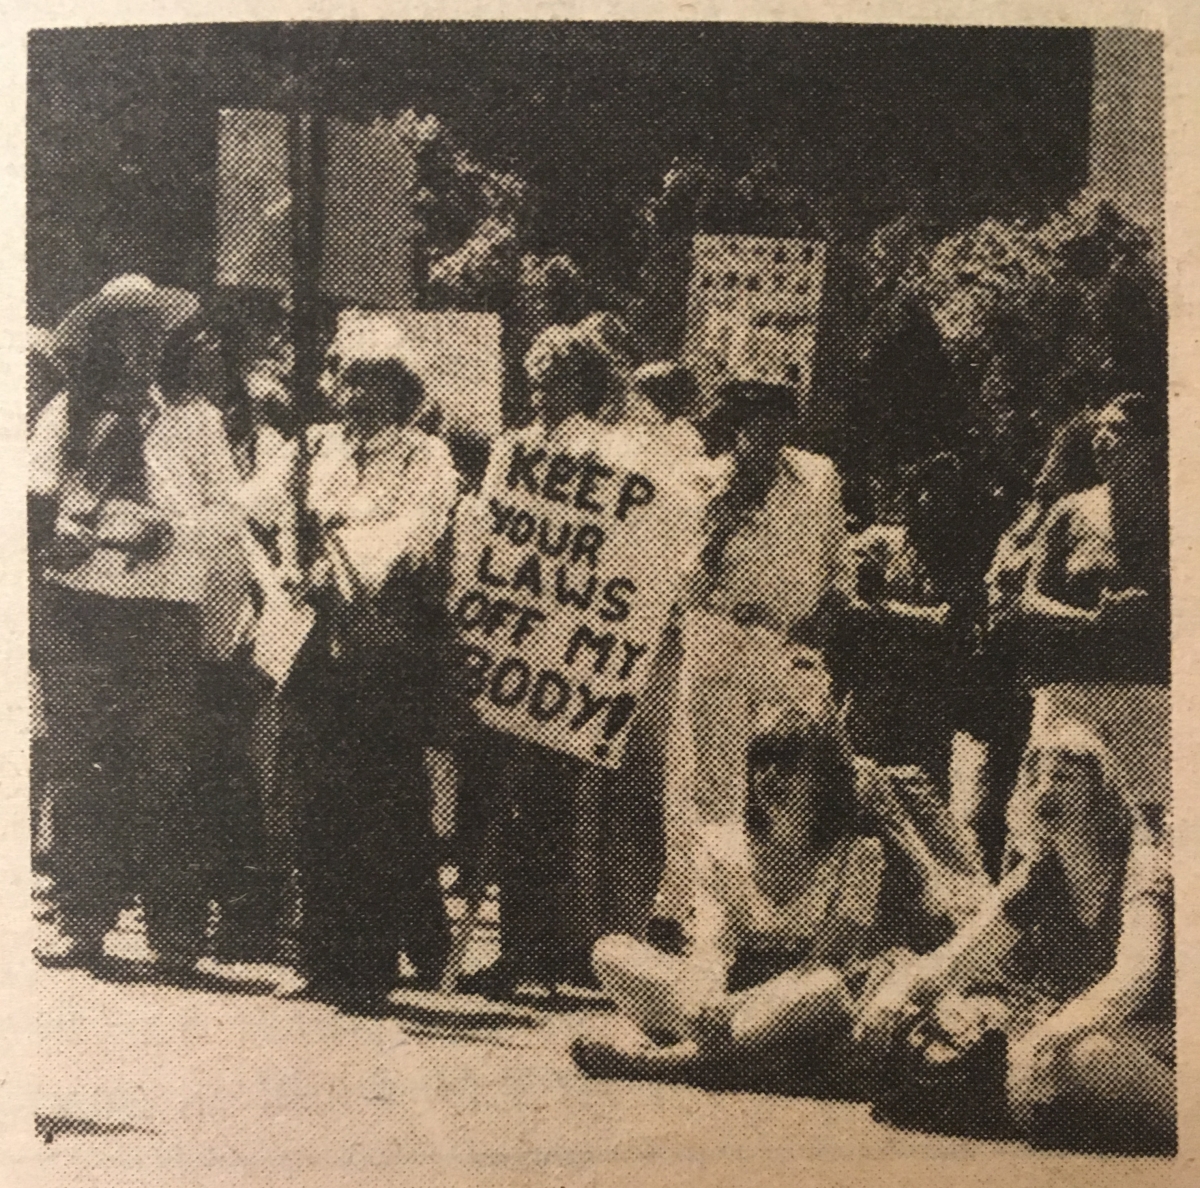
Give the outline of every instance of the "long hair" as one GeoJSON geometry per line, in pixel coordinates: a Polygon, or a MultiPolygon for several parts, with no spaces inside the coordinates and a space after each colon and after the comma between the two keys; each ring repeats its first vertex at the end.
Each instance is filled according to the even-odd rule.
{"type": "Polygon", "coordinates": [[[98,492],[140,500],[146,495],[146,478],[142,431],[137,419],[127,414],[117,415],[106,400],[118,387],[125,364],[122,352],[110,341],[96,336],[70,370],[67,407],[68,429],[64,450],[65,461],[70,469],[85,473],[88,485],[98,492]]]}
{"type": "Polygon", "coordinates": [[[1122,858],[1128,849],[1134,814],[1123,792],[1125,782],[1123,773],[1110,749],[1096,730],[1076,720],[1063,720],[1044,729],[1035,731],[1026,750],[1010,800],[1008,819],[1010,833],[1019,833],[1030,826],[1025,814],[1036,809],[1030,794],[1035,775],[1032,758],[1048,751],[1065,753],[1084,765],[1092,777],[1094,791],[1088,814],[1098,824],[1104,852],[1116,861],[1122,858]]]}
{"type": "MultiPolygon", "coordinates": [[[[731,380],[722,384],[717,393],[715,406],[698,426],[710,457],[735,451],[739,433],[756,422],[772,424],[778,431],[779,446],[796,443],[799,421],[795,392],[786,386],[758,381],[731,380]]],[[[782,455],[778,451],[769,459],[738,458],[732,477],[725,491],[715,499],[709,509],[711,529],[700,558],[705,571],[715,577],[720,575],[726,547],[747,521],[763,507],[779,476],[782,455]]]]}
{"type": "Polygon", "coordinates": [[[781,777],[804,773],[817,791],[816,818],[812,831],[812,845],[819,851],[826,851],[842,838],[854,832],[859,816],[856,772],[849,747],[829,724],[806,715],[795,714],[789,716],[775,728],[752,739],[747,752],[747,797],[745,811],[745,826],[751,839],[761,844],[769,840],[771,827],[768,806],[775,801],[755,776],[769,770],[781,777]]]}

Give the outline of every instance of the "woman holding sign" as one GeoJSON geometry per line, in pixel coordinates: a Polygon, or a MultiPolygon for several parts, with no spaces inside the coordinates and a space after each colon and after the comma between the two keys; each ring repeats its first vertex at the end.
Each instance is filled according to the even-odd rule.
{"type": "MultiPolygon", "coordinates": [[[[528,427],[503,434],[494,442],[481,496],[462,505],[455,526],[456,593],[460,629],[484,598],[495,613],[507,615],[504,627],[490,630],[488,621],[466,632],[464,641],[498,657],[488,670],[491,692],[479,699],[490,708],[489,725],[467,732],[457,747],[461,794],[458,827],[461,848],[479,863],[490,839],[500,854],[502,956],[495,965],[458,980],[459,989],[498,998],[509,998],[521,984],[553,990],[559,983],[590,981],[586,952],[591,938],[580,935],[571,909],[578,899],[577,797],[589,764],[533,741],[520,730],[550,711],[551,696],[535,702],[511,703],[509,684],[519,688],[522,662],[536,644],[529,638],[563,599],[601,603],[593,573],[603,538],[586,506],[596,495],[580,491],[579,465],[568,475],[566,443],[599,430],[599,418],[623,399],[627,363],[619,349],[620,325],[611,315],[598,314],[572,326],[554,325],[538,334],[524,360],[537,417],[528,427]],[[555,513],[554,525],[542,524],[541,535],[526,540],[518,516],[532,527],[536,519],[524,505],[555,513]],[[537,570],[505,563],[513,546],[537,570]],[[481,546],[487,560],[481,560],[477,535],[492,543],[481,546]],[[507,662],[514,678],[507,684],[502,677],[507,662]],[[512,652],[511,660],[498,659],[505,648],[512,652]]],[[[596,466],[591,481],[598,482],[603,469],[596,466]]]]}

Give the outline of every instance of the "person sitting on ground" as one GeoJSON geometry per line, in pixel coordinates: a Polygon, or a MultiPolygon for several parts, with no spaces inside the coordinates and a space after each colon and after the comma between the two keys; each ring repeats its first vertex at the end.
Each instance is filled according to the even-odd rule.
{"type": "Polygon", "coordinates": [[[923,1046],[927,1065],[954,1066],[992,1030],[1008,1035],[1007,1104],[1017,1129],[1038,1144],[1084,1148],[1171,1151],[1175,1142],[1172,888],[1167,828],[1159,805],[1128,806],[1109,750],[1094,732],[1078,722],[1061,721],[1029,745],[1009,807],[1006,873],[981,912],[948,944],[889,976],[860,1017],[855,1036],[882,1060],[887,1082],[898,1079],[887,1054],[923,1046]]]}
{"type": "Polygon", "coordinates": [[[651,1079],[705,1079],[715,1073],[754,1083],[780,1075],[819,1082],[834,1075],[849,1047],[849,1037],[862,997],[881,981],[910,946],[928,950],[977,909],[983,884],[963,867],[954,895],[944,893],[955,880],[925,877],[951,868],[927,848],[901,810],[889,817],[882,801],[899,810],[873,765],[859,767],[831,725],[790,711],[774,729],[753,739],[748,752],[749,787],[743,819],[708,826],[699,851],[696,905],[690,950],[677,957],[628,936],[607,936],[596,944],[592,961],[600,982],[638,1032],[617,1042],[580,1037],[571,1050],[577,1064],[587,1075],[651,1079]],[[919,937],[921,923],[932,925],[933,933],[919,937]]]}

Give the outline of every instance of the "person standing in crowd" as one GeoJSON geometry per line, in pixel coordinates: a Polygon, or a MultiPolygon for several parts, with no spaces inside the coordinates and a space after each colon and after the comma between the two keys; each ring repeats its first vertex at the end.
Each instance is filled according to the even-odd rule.
{"type": "Polygon", "coordinates": [[[53,354],[68,386],[42,409],[30,440],[30,529],[32,554],[31,661],[41,680],[54,802],[54,864],[63,940],[41,955],[84,965],[101,958],[104,937],[130,894],[140,891],[149,942],[162,966],[188,969],[200,954],[207,922],[206,856],[194,774],[199,671],[202,657],[227,653],[235,608],[243,592],[234,491],[236,475],[219,412],[204,399],[168,400],[160,387],[165,349],[199,315],[200,303],[192,293],[158,286],[143,276],[118,276],[68,314],[54,332],[53,354]]]}
{"type": "Polygon", "coordinates": [[[237,389],[230,413],[231,437],[235,444],[235,456],[244,477],[263,469],[278,450],[297,435],[298,429],[293,389],[294,355],[288,315],[276,300],[255,302],[234,311],[228,336],[227,363],[237,389]]]}
{"type": "MultiPolygon", "coordinates": [[[[948,944],[889,976],[858,1021],[857,1036],[884,1061],[882,1081],[903,1092],[930,1092],[930,1069],[946,1074],[978,1047],[989,1031],[1008,1036],[1007,1106],[1017,1129],[1037,1144],[1108,1151],[1132,1148],[1170,1153],[1175,1146],[1173,920],[1169,825],[1159,805],[1128,804],[1112,754],[1094,730],[1062,718],[1030,741],[1008,809],[1008,835],[1003,878],[979,913],[948,944]],[[891,1063],[897,1050],[915,1054],[928,1070],[915,1084],[891,1063]]],[[[908,1104],[909,1116],[931,1110],[932,1099],[908,1104]]]]}
{"type": "MultiPolygon", "coordinates": [[[[208,633],[226,642],[221,649],[203,657],[198,669],[198,696],[194,728],[193,775],[206,870],[212,872],[207,895],[218,906],[219,916],[206,966],[208,972],[233,973],[212,964],[214,958],[256,962],[275,961],[279,938],[280,889],[272,884],[260,783],[254,762],[256,724],[266,692],[265,683],[240,644],[253,614],[251,547],[236,551],[237,580],[226,583],[228,598],[223,606],[209,599],[209,618],[221,617],[208,633]]],[[[197,405],[219,409],[229,408],[223,336],[211,323],[194,333],[177,335],[164,354],[161,388],[165,400],[173,407],[197,405]]]]}
{"type": "MultiPolygon", "coordinates": [[[[501,889],[501,956],[493,965],[457,980],[460,990],[505,1000],[525,985],[553,993],[560,984],[585,984],[591,981],[578,913],[578,800],[588,775],[584,762],[493,730],[472,726],[464,731],[455,750],[459,793],[457,832],[463,872],[479,869],[493,848],[498,857],[497,880],[501,889]]],[[[594,438],[605,410],[622,406],[629,362],[621,351],[622,327],[612,315],[594,314],[577,324],[549,326],[534,339],[524,363],[536,413],[534,423],[502,435],[493,443],[490,467],[506,465],[514,441],[551,452],[580,436],[594,438]]],[[[494,476],[489,472],[483,486],[489,487],[494,476]]]]}
{"type": "Polygon", "coordinates": [[[609,936],[595,946],[597,976],[640,1035],[619,1043],[580,1038],[571,1050],[577,1063],[588,1075],[656,1079],[731,1078],[759,1086],[781,1076],[803,1084],[848,1087],[843,1076],[851,1028],[859,1006],[912,946],[928,950],[969,918],[980,904],[986,884],[981,871],[965,864],[957,871],[939,859],[892,808],[899,805],[873,765],[856,763],[833,726],[791,711],[770,731],[751,740],[747,754],[748,788],[744,811],[737,819],[705,825],[698,855],[696,915],[687,955],[668,955],[629,936],[609,936]]]}
{"type": "Polygon", "coordinates": [[[796,444],[801,415],[794,388],[755,381],[733,381],[718,392],[716,408],[703,425],[713,453],[732,451],[736,468],[727,489],[713,507],[714,526],[704,556],[709,583],[706,606],[744,626],[761,625],[785,635],[815,613],[825,595],[842,576],[847,532],[839,476],[833,461],[796,444]]]}
{"type": "MultiPolygon", "coordinates": [[[[616,772],[589,771],[584,784],[599,849],[590,920],[594,936],[617,930],[661,939],[663,923],[651,918],[665,863],[664,796],[673,718],[678,710],[683,658],[682,601],[677,602],[651,659],[650,675],[627,733],[622,764],[616,772]]],[[[725,488],[732,468],[729,457],[709,458],[693,420],[699,416],[704,398],[691,370],[678,362],[660,360],[634,369],[624,399],[607,410],[594,444],[603,459],[635,468],[659,489],[685,496],[702,518],[725,488]]],[[[677,595],[685,597],[689,582],[683,581],[677,595]]]]}
{"type": "MultiPolygon", "coordinates": [[[[352,333],[338,335],[330,346],[321,386],[338,421],[310,428],[299,538],[284,550],[299,563],[295,573],[278,570],[266,595],[255,644],[257,657],[280,652],[270,632],[303,637],[293,661],[286,658],[272,673],[283,682],[284,753],[298,797],[298,860],[302,901],[300,960],[308,996],[349,1009],[375,1009],[395,984],[401,947],[415,966],[422,984],[437,984],[450,945],[438,878],[438,846],[432,825],[423,751],[436,727],[437,689],[445,662],[444,571],[439,552],[460,483],[444,444],[413,427],[427,407],[423,383],[399,345],[352,333]],[[300,628],[273,609],[280,597],[292,597],[300,628]]],[[[297,449],[280,449],[270,467],[242,495],[261,540],[280,539],[295,516],[291,504],[297,449]]]]}
{"type": "MultiPolygon", "coordinates": [[[[30,817],[33,847],[32,854],[34,870],[42,874],[48,863],[49,832],[52,808],[47,783],[46,760],[46,743],[47,729],[38,673],[35,668],[30,675],[31,730],[30,737],[30,817]]],[[[53,358],[54,332],[31,325],[27,329],[26,362],[26,433],[31,435],[45,406],[63,390],[65,380],[53,358]]],[[[42,576],[31,569],[31,583],[35,588],[42,576]]]]}
{"type": "Polygon", "coordinates": [[[800,419],[796,391],[786,386],[733,380],[718,390],[716,407],[700,426],[710,455],[732,457],[732,476],[710,507],[710,532],[683,619],[682,696],[672,731],[665,797],[667,863],[655,908],[654,930],[664,935],[686,933],[692,898],[696,826],[703,819],[737,818],[745,791],[744,753],[754,705],[815,707],[827,698],[829,681],[818,651],[791,642],[842,578],[846,531],[837,470],[830,459],[795,446],[800,419]]]}
{"type": "Polygon", "coordinates": [[[960,816],[971,822],[979,835],[989,870],[997,875],[1004,842],[1005,808],[1029,734],[1032,710],[1031,687],[1037,683],[1038,635],[1031,632],[1024,596],[1033,565],[1044,546],[1044,532],[1060,501],[1096,487],[1100,481],[1093,450],[1097,424],[1094,411],[1085,410],[1064,422],[1054,433],[1045,460],[1033,482],[1032,497],[1001,537],[985,579],[986,609],[980,641],[971,664],[960,729],[987,748],[971,802],[962,806],[960,816]]]}
{"type": "Polygon", "coordinates": [[[1123,394],[1104,406],[1097,415],[1092,445],[1101,483],[1064,496],[1051,509],[1036,546],[1017,607],[1028,623],[1036,681],[1166,683],[1169,678],[1169,564],[1165,404],[1140,394],[1123,394]]]}

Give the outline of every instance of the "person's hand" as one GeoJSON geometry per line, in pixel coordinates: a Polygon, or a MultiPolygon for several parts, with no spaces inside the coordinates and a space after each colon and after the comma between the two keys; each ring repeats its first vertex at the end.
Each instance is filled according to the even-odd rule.
{"type": "Polygon", "coordinates": [[[886,979],[861,1013],[853,1031],[854,1041],[876,1052],[886,1051],[903,1031],[914,1023],[926,1008],[927,991],[920,970],[910,966],[898,970],[886,979]]]}
{"type": "Polygon", "coordinates": [[[129,500],[114,500],[106,505],[98,519],[95,537],[97,546],[116,549],[126,554],[126,565],[131,568],[157,560],[169,550],[174,539],[174,532],[171,524],[154,510],[129,500]]]}
{"type": "Polygon", "coordinates": [[[933,1017],[937,1026],[957,1050],[966,1051],[978,1043],[985,1033],[1002,1027],[1012,1013],[1005,1003],[991,996],[979,995],[966,996],[956,993],[945,996],[938,1004],[933,1017]]]}
{"type": "Polygon", "coordinates": [[[122,551],[126,554],[126,564],[129,569],[158,560],[168,552],[174,540],[174,531],[170,523],[162,519],[146,522],[141,535],[124,546],[122,551]]]}
{"type": "Polygon", "coordinates": [[[930,858],[923,871],[925,875],[922,900],[925,909],[932,917],[948,919],[959,929],[978,913],[989,893],[991,885],[982,870],[969,874],[959,872],[933,857],[926,846],[930,858]]]}
{"type": "Polygon", "coordinates": [[[106,503],[97,519],[96,538],[103,547],[122,548],[140,543],[144,537],[157,532],[156,526],[164,522],[158,514],[144,505],[126,499],[114,499],[106,503]]]}

